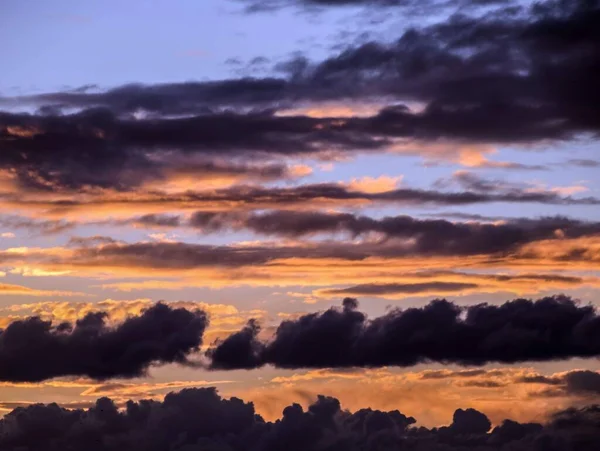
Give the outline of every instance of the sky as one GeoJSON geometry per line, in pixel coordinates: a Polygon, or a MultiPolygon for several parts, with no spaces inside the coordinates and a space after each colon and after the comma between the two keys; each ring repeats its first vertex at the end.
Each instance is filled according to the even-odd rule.
{"type": "Polygon", "coordinates": [[[135,443],[144,450],[241,449],[403,449],[409,439],[419,449],[545,449],[548,440],[585,450],[598,438],[600,294],[600,114],[595,75],[600,69],[600,3],[596,0],[199,0],[55,0],[2,0],[0,12],[0,76],[0,416],[1,449],[123,449],[135,443]]]}

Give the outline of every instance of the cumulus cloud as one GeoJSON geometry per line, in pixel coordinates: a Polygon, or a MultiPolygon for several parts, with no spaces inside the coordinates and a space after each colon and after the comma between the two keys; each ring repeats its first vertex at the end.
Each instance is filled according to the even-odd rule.
{"type": "Polygon", "coordinates": [[[600,355],[600,346],[594,332],[600,322],[597,312],[592,306],[579,305],[566,295],[533,300],[518,299],[499,305],[481,304],[463,307],[444,300],[436,300],[421,308],[393,309],[381,317],[370,319],[357,309],[356,299],[345,298],[342,309],[331,308],[327,311],[305,315],[281,322],[271,340],[264,342],[257,339],[259,328],[253,323],[241,331],[215,344],[208,352],[214,369],[227,369],[257,367],[268,364],[283,368],[314,368],[408,366],[426,362],[452,363],[462,365],[481,365],[492,362],[510,363],[567,359],[575,357],[594,357],[600,355]]]}
{"type": "Polygon", "coordinates": [[[253,405],[238,398],[223,399],[214,388],[185,389],[178,393],[169,393],[163,401],[129,401],[121,411],[110,398],[100,398],[89,408],[67,409],[54,404],[38,404],[17,408],[0,420],[0,444],[6,451],[57,451],[67,449],[102,449],[118,451],[135,448],[144,451],[168,448],[177,451],[204,449],[272,451],[283,449],[300,450],[343,449],[364,450],[386,449],[439,450],[453,450],[476,449],[484,451],[547,449],[576,449],[582,451],[595,450],[598,438],[598,406],[557,412],[547,424],[523,423],[507,420],[493,428],[486,415],[472,408],[456,410],[449,425],[436,428],[415,427],[416,419],[396,410],[387,412],[367,408],[351,412],[343,409],[338,399],[320,395],[306,410],[296,403],[286,407],[279,420],[270,422],[257,415],[253,405]]]}
{"type": "Polygon", "coordinates": [[[128,317],[120,324],[112,326],[107,325],[105,312],[90,312],[73,324],[69,322],[54,323],[35,317],[13,321],[0,331],[0,380],[16,382],[33,382],[61,376],[86,376],[98,379],[107,379],[113,377],[135,377],[143,375],[151,364],[186,363],[188,354],[199,349],[208,322],[206,314],[200,310],[192,311],[181,308],[172,308],[164,304],[159,303],[141,312],[139,316],[128,317]]]}

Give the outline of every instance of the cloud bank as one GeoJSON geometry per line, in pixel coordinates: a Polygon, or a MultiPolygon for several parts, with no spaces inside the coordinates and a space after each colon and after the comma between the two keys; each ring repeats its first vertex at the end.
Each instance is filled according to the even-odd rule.
{"type": "Polygon", "coordinates": [[[580,451],[595,450],[599,436],[598,417],[600,410],[598,406],[567,410],[556,413],[547,424],[523,423],[507,420],[493,428],[485,414],[470,408],[456,410],[449,425],[437,428],[414,427],[416,420],[397,411],[386,412],[365,408],[352,413],[343,409],[337,399],[320,395],[305,411],[298,403],[286,407],[280,420],[268,422],[255,413],[254,405],[238,398],[224,399],[213,388],[203,389],[188,389],[168,394],[162,402],[149,400],[137,402],[129,401],[121,411],[110,398],[101,398],[89,409],[68,410],[55,404],[18,407],[0,420],[0,446],[7,451],[62,451],[66,449],[100,449],[114,451],[136,449],[142,451],[169,449],[174,451],[201,450],[231,450],[273,451],[282,449],[297,450],[377,450],[381,449],[458,451],[468,449],[487,451],[555,450],[576,449],[580,451]]]}
{"type": "Polygon", "coordinates": [[[592,306],[580,306],[567,296],[555,296],[534,301],[519,299],[499,305],[481,304],[463,307],[444,300],[436,300],[421,308],[393,309],[381,317],[370,319],[363,313],[357,310],[358,304],[354,298],[345,298],[342,309],[332,308],[323,312],[304,315],[281,323],[270,341],[262,342],[256,337],[260,329],[253,320],[242,330],[219,342],[207,351],[214,369],[256,368],[268,364],[281,368],[324,368],[406,366],[429,362],[465,365],[482,365],[493,362],[512,363],[531,361],[546,361],[582,357],[594,357],[600,355],[600,344],[596,331],[600,324],[600,317],[592,306]]]}

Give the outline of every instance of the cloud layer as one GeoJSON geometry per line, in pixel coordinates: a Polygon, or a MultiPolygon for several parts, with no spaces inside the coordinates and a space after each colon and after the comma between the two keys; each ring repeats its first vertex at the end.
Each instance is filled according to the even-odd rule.
{"type": "Polygon", "coordinates": [[[493,428],[485,414],[470,408],[456,410],[449,426],[429,429],[414,426],[416,420],[397,411],[384,412],[367,408],[352,413],[342,409],[339,400],[321,395],[305,411],[298,403],[286,407],[280,420],[268,423],[255,413],[254,405],[237,398],[225,399],[220,397],[214,388],[204,389],[187,389],[167,395],[163,401],[129,401],[121,412],[110,398],[101,398],[88,410],[68,410],[55,404],[45,405],[39,404],[17,408],[0,420],[0,446],[7,451],[62,451],[66,449],[100,449],[114,451],[136,449],[143,451],[166,449],[177,451],[197,449],[250,450],[256,451],[345,449],[356,450],[400,449],[448,451],[470,449],[486,451],[509,451],[575,449],[579,451],[595,450],[599,436],[598,419],[599,408],[594,406],[557,412],[548,424],[520,423],[508,420],[493,428]]]}
{"type": "MultiPolygon", "coordinates": [[[[440,23],[410,29],[392,43],[367,42],[315,63],[300,57],[277,66],[286,76],[152,85],[126,85],[102,92],[82,90],[28,96],[0,98],[0,104],[13,109],[32,104],[42,107],[36,114],[0,113],[0,167],[14,176],[22,187],[41,189],[80,189],[86,187],[128,189],[196,168],[201,174],[217,155],[267,160],[274,157],[390,150],[407,144],[444,142],[488,144],[531,144],[596,135],[600,130],[595,78],[600,62],[598,27],[600,6],[596,0],[549,1],[529,6],[512,5],[502,1],[466,1],[456,6],[483,5],[494,7],[489,14],[470,13],[468,8],[458,15],[440,16],[440,23]],[[302,114],[278,114],[306,103],[329,101],[370,101],[379,98],[380,110],[367,117],[313,117],[302,114]],[[406,106],[407,101],[425,106],[417,109],[406,106]]],[[[248,167],[241,163],[227,171],[258,179],[286,176],[285,169],[248,167]]],[[[360,3],[366,6],[396,5],[402,2],[292,0],[278,3],[337,6],[360,3]]]]}

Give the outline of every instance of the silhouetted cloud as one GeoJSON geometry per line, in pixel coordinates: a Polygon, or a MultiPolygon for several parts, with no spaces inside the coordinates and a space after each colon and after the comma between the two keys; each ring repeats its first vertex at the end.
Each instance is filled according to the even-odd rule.
{"type": "Polygon", "coordinates": [[[147,309],[139,316],[130,317],[120,324],[110,327],[106,322],[107,314],[102,312],[88,314],[74,324],[68,323],[53,324],[36,317],[11,322],[4,330],[0,330],[0,380],[15,382],[33,382],[61,376],[85,376],[98,379],[117,377],[135,377],[143,375],[151,364],[186,363],[188,354],[200,348],[204,331],[208,324],[207,316],[200,310],[192,311],[181,308],[172,308],[164,304],[159,303],[147,309]]]}
{"type": "Polygon", "coordinates": [[[493,429],[486,415],[472,408],[456,410],[450,425],[437,428],[414,427],[416,420],[396,410],[387,412],[365,408],[352,413],[343,409],[337,399],[321,395],[305,410],[296,403],[285,408],[279,421],[267,422],[256,413],[253,405],[238,398],[224,399],[213,389],[187,389],[167,395],[163,401],[143,400],[138,402],[128,401],[122,411],[110,398],[100,398],[90,408],[69,410],[56,404],[38,404],[17,408],[0,420],[0,447],[7,451],[63,451],[67,449],[102,449],[108,451],[140,450],[145,451],[168,449],[175,451],[200,450],[256,451],[297,450],[350,450],[409,449],[417,451],[455,451],[466,450],[497,451],[564,450],[591,451],[596,449],[600,431],[598,424],[599,407],[572,408],[555,414],[546,425],[506,420],[493,429]]]}
{"type": "Polygon", "coordinates": [[[600,373],[588,370],[574,370],[562,374],[556,375],[550,377],[538,374],[525,376],[518,378],[516,382],[531,384],[548,385],[553,387],[548,390],[543,391],[536,396],[582,396],[586,397],[593,396],[600,397],[600,373]]]}
{"type": "MultiPolygon", "coordinates": [[[[287,77],[153,85],[129,85],[102,92],[61,92],[17,98],[1,98],[2,103],[12,105],[28,101],[44,105],[87,108],[105,107],[118,115],[129,114],[142,110],[150,113],[150,118],[133,121],[117,120],[99,110],[88,110],[81,118],[69,117],[67,123],[88,125],[88,133],[77,133],[58,118],[37,116],[34,122],[55,121],[70,138],[65,142],[58,136],[42,136],[32,141],[55,148],[82,145],[95,149],[101,143],[89,133],[89,126],[100,127],[112,149],[115,145],[141,145],[151,148],[170,145],[188,146],[192,143],[199,148],[221,150],[236,146],[250,151],[285,152],[305,152],[319,142],[355,147],[381,146],[374,138],[408,137],[418,139],[454,139],[480,142],[511,143],[570,138],[583,133],[597,134],[600,129],[595,73],[600,63],[598,28],[600,6],[597,0],[550,0],[525,6],[500,1],[446,2],[450,7],[464,5],[498,5],[488,14],[460,14],[440,17],[439,23],[408,30],[393,43],[368,42],[316,63],[300,58],[279,66],[288,69],[287,77]],[[304,117],[276,117],[270,113],[306,101],[382,99],[392,103],[370,118],[352,118],[341,122],[333,117],[322,121],[304,117]],[[416,101],[425,104],[423,111],[412,111],[397,102],[416,101]],[[250,115],[233,115],[222,111],[230,107],[250,111],[250,115]],[[155,115],[185,115],[196,117],[164,121],[155,115]]],[[[288,0],[279,4],[304,4],[343,5],[360,3],[355,1],[288,0]]],[[[106,150],[106,164],[128,162],[117,146],[115,150],[106,150]]],[[[19,126],[6,116],[1,119],[4,126],[19,126]]],[[[365,2],[364,6],[386,4],[386,0],[365,2]]],[[[27,148],[18,138],[11,146],[27,148]]],[[[444,2],[426,2],[425,10],[435,4],[444,2]]]]}
{"type": "Polygon", "coordinates": [[[335,213],[283,210],[277,210],[260,213],[224,212],[199,211],[191,216],[188,225],[199,229],[206,233],[246,229],[261,235],[277,235],[287,237],[298,237],[322,233],[345,232],[353,236],[357,236],[370,233],[378,233],[384,238],[397,238],[414,240],[411,246],[415,253],[450,254],[481,254],[508,251],[516,246],[535,241],[556,238],[574,238],[594,235],[600,233],[600,223],[573,220],[565,217],[545,217],[537,219],[520,219],[506,220],[500,223],[485,223],[472,221],[459,223],[440,219],[420,219],[408,216],[386,217],[379,219],[348,213],[335,213]]]}
{"type": "Polygon", "coordinates": [[[568,296],[555,296],[535,301],[520,299],[497,305],[481,304],[463,307],[444,300],[436,300],[421,308],[394,309],[380,317],[369,320],[365,314],[358,311],[356,300],[348,298],[344,300],[343,310],[332,308],[324,312],[309,314],[281,323],[272,339],[261,343],[257,338],[258,329],[255,324],[214,345],[208,352],[214,369],[227,369],[255,367],[269,364],[282,368],[312,368],[409,366],[424,362],[453,363],[463,365],[481,365],[492,362],[509,363],[566,359],[574,357],[596,357],[600,355],[600,344],[594,331],[600,323],[600,317],[592,306],[580,306],[568,296]]]}
{"type": "Polygon", "coordinates": [[[448,282],[435,282],[430,282],[406,284],[364,284],[346,288],[336,289],[329,289],[322,291],[323,294],[332,295],[375,296],[389,294],[411,294],[435,292],[459,292],[467,289],[478,288],[477,284],[470,283],[448,282]]]}
{"type": "MultiPolygon", "coordinates": [[[[474,291],[486,291],[487,283],[507,283],[504,289],[510,291],[510,282],[523,282],[527,283],[544,282],[548,283],[555,282],[576,286],[583,283],[583,279],[578,277],[547,274],[499,275],[478,274],[472,277],[473,282],[462,282],[442,281],[446,277],[458,276],[460,274],[449,271],[425,272],[412,274],[413,279],[430,278],[428,282],[404,283],[373,283],[363,284],[342,288],[332,288],[317,290],[316,294],[320,296],[338,296],[342,295],[353,296],[369,296],[382,297],[404,295],[408,296],[413,295],[448,293],[456,293],[474,291]]],[[[499,291],[503,290],[501,284],[499,291]]]]}
{"type": "MultiPolygon", "coordinates": [[[[228,152],[235,156],[260,152],[276,154],[312,152],[310,140],[320,139],[312,130],[314,119],[278,118],[268,115],[241,115],[227,114],[177,119],[156,119],[136,120],[117,118],[110,110],[96,109],[63,116],[48,116],[0,113],[0,168],[11,171],[22,188],[53,191],[94,187],[129,190],[148,183],[193,176],[196,180],[227,178],[242,180],[267,181],[298,178],[293,169],[283,164],[260,161],[252,163],[242,160],[223,161],[222,152],[228,152]],[[296,142],[300,138],[307,143],[296,142]]],[[[352,141],[351,137],[341,137],[348,145],[352,141]]]]}
{"type": "MultiPolygon", "coordinates": [[[[225,171],[259,180],[288,177],[284,167],[224,167],[196,160],[224,154],[240,157],[272,156],[386,150],[399,140],[429,142],[439,140],[498,144],[561,140],[600,131],[596,78],[592,75],[600,66],[599,36],[600,6],[597,0],[548,1],[527,7],[503,6],[486,15],[453,15],[433,25],[409,30],[393,43],[369,42],[317,63],[297,59],[284,65],[291,71],[286,78],[246,79],[154,85],[129,85],[102,92],[81,90],[13,98],[0,98],[0,103],[8,105],[32,102],[46,106],[35,115],[0,113],[0,167],[11,172],[22,187],[49,190],[91,187],[129,189],[182,171],[188,174],[225,171]],[[344,118],[275,114],[300,102],[351,99],[360,100],[385,97],[389,103],[373,116],[344,118]],[[83,110],[69,115],[46,114],[58,106],[83,110]],[[422,110],[411,110],[402,102],[415,101],[425,104],[422,110]],[[146,116],[134,115],[145,110],[146,116]],[[227,111],[235,107],[237,114],[227,111]]],[[[351,4],[378,5],[399,3],[388,1],[291,1],[281,3],[335,5],[351,4]]],[[[485,161],[479,165],[532,170],[540,167],[485,161]]],[[[571,163],[590,167],[595,161],[581,158],[571,163]]],[[[487,6],[506,2],[485,1],[487,6]]],[[[473,0],[462,4],[483,4],[473,0]]]]}

